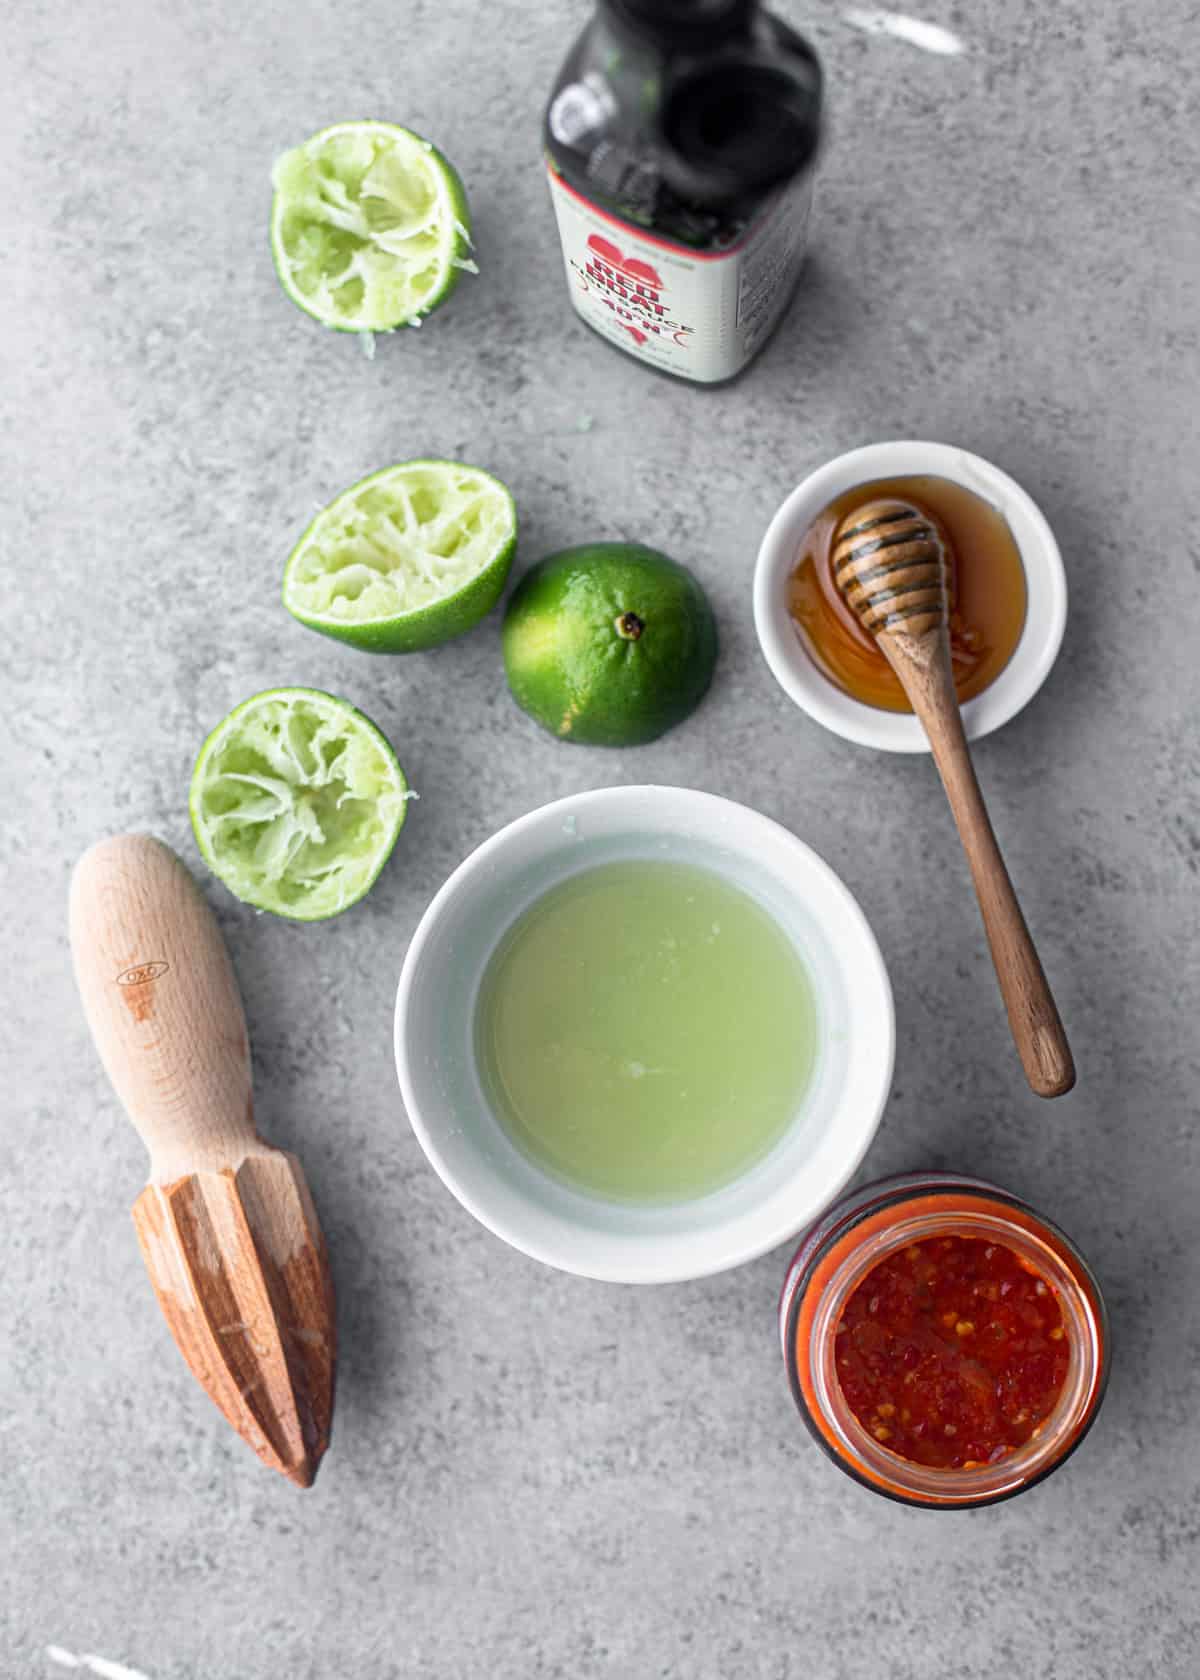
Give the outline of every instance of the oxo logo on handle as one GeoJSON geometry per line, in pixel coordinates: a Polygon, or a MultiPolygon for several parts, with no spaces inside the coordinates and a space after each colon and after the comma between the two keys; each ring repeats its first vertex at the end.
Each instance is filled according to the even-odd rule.
{"type": "Polygon", "coordinates": [[[156,960],[130,967],[116,977],[116,983],[124,987],[139,986],[155,981],[168,971],[170,965],[166,961],[156,960]]]}

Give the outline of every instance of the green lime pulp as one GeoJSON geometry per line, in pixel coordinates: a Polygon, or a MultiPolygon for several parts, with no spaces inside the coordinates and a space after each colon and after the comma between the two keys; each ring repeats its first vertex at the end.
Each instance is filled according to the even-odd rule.
{"type": "Polygon", "coordinates": [[[471,628],[497,603],[508,574],[516,544],[517,519],[512,495],[498,479],[477,468],[445,460],[413,460],[379,471],[345,491],[318,514],[289,558],[284,574],[283,601],[289,612],[309,628],[368,651],[401,653],[431,648],[471,628]]]}
{"type": "Polygon", "coordinates": [[[293,302],[322,323],[337,330],[372,333],[417,325],[449,296],[462,272],[476,270],[470,254],[470,217],[463,185],[452,165],[432,144],[406,128],[387,123],[359,121],[336,124],[282,155],[275,164],[271,232],[272,253],[281,284],[293,302]]]}
{"type": "Polygon", "coordinates": [[[358,901],[373,884],[391,851],[406,815],[407,783],[390,744],[374,724],[344,700],[316,690],[290,688],[265,691],[243,702],[214,729],[202,747],[193,773],[189,805],[198,846],[207,864],[238,898],[261,909],[297,920],[320,920],[336,914],[358,901]]]}

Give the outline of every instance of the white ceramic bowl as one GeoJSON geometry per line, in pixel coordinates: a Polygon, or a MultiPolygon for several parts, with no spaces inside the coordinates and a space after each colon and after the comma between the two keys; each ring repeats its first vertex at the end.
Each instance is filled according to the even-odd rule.
{"type": "Polygon", "coordinates": [[[649,1284],[698,1277],[750,1260],[795,1235],[849,1180],[875,1133],[890,1086],[895,1049],[891,989],[876,941],[856,901],[825,863],[791,833],[751,809],[699,791],[654,786],[609,788],[570,796],[517,820],[485,842],[458,867],[428,907],[406,955],[397,996],[394,1046],[400,1085],[412,1127],[433,1166],[462,1205],[499,1237],[531,1256],[570,1272],[604,1280],[649,1284]],[[770,1153],[734,1182],[707,1196],[666,1206],[626,1205],[582,1194],[543,1172],[513,1145],[485,1100],[473,1053],[474,1013],[481,974],[503,933],[530,903],[559,881],[592,865],[625,858],[674,859],[713,870],[755,897],[794,941],[810,973],[818,1001],[819,1050],[812,1080],[792,1123],[770,1153]]]}
{"type": "Polygon", "coordinates": [[[787,611],[787,580],[794,569],[800,540],[817,515],[836,497],[857,486],[878,479],[925,474],[948,478],[979,494],[999,510],[1010,526],[1023,562],[1028,596],[1025,624],[1013,656],[995,681],[962,708],[966,734],[974,740],[1007,723],[1035,695],[1055,661],[1064,634],[1067,606],[1066,579],[1059,548],[1046,519],[1028,494],[1007,474],[979,456],[951,446],[923,441],[894,441],[869,445],[843,454],[808,476],[786,499],[770,523],[759,550],[754,585],[754,612],[757,632],[766,660],[778,682],[794,702],[825,727],[856,743],[897,752],[928,752],[926,733],[913,715],[887,712],[855,700],[835,686],[812,662],[787,611]]]}

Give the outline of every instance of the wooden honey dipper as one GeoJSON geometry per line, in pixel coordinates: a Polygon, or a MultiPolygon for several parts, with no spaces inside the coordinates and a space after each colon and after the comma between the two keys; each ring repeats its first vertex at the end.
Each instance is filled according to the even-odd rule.
{"type": "Polygon", "coordinates": [[[85,1011],[104,1067],[151,1156],[150,1180],[131,1210],[142,1254],[168,1325],[194,1375],[236,1430],[267,1464],[302,1487],[310,1486],[330,1438],[336,1355],[333,1293],[323,1238],[298,1160],[265,1144],[254,1127],[249,1047],[237,980],[216,922],[183,864],[168,848],[144,834],[102,841],[85,854],[75,870],[70,897],[70,940],[85,1011]]]}
{"type": "Polygon", "coordinates": [[[1011,1029],[1029,1084],[1038,1095],[1051,1098],[1068,1092],[1075,1082],[1075,1069],[1063,1025],[1001,854],[974,771],[955,689],[947,631],[953,592],[952,558],[936,521],[908,501],[881,497],[845,515],[834,536],[833,571],[837,588],[864,628],[871,633],[899,680],[927,734],[970,867],[1011,1029]]]}

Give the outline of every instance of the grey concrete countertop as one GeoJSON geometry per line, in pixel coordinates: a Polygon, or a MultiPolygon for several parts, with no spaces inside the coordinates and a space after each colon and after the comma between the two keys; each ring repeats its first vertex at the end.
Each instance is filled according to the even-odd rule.
{"type": "Polygon", "coordinates": [[[832,119],[806,282],[773,347],[740,384],[709,393],[654,377],[586,331],[569,311],[538,152],[540,104],[584,7],[571,3],[278,0],[10,0],[2,20],[7,306],[0,325],[5,626],[2,1232],[0,1672],[54,1676],[49,1646],[102,1656],[157,1680],[349,1680],[349,1676],[664,1680],[1194,1676],[1200,1668],[1200,1273],[1196,1258],[1200,801],[1195,374],[1200,258],[1194,0],[932,0],[919,14],[957,30],[969,50],[941,57],[852,26],[834,5],[784,6],[811,34],[828,67],[832,119]],[[781,1371],[773,1316],[785,1253],[702,1283],[637,1292],[541,1270],[473,1224],[428,1168],[401,1112],[389,1047],[395,978],[422,907],[467,851],[508,819],[569,790],[644,779],[690,784],[749,802],[792,828],[838,867],[873,921],[897,989],[900,1043],[895,1092],[866,1170],[951,1165],[997,1179],[1063,1223],[1096,1264],[1113,1310],[1116,1365],[1098,1427],[1064,1472],[1009,1506],[954,1517],[895,1508],[840,1477],[799,1426],[781,1371]],[[854,749],[806,721],[771,681],[752,634],[750,572],[764,522],[799,476],[844,447],[887,435],[953,440],[1000,462],[1040,500],[1063,543],[1073,600],[1063,655],[1036,703],[978,750],[980,775],[1075,1044],[1078,1092],[1046,1107],[1022,1086],[958,850],[930,765],[854,749]],[[71,862],[96,836],[137,826],[162,835],[196,868],[233,949],[249,1012],[262,1127],[304,1159],[332,1246],[344,1347],[334,1445],[314,1491],[303,1496],[259,1467],[187,1376],[151,1298],[127,1215],[146,1165],[87,1039],[69,968],[64,901],[71,862]],[[719,613],[724,649],[714,693],[692,721],[649,748],[613,754],[555,744],[513,708],[501,679],[496,619],[433,655],[375,660],[306,633],[277,604],[282,559],[315,507],[370,468],[423,452],[464,456],[510,483],[524,519],[519,566],[568,541],[629,536],[662,545],[697,569],[719,613]],[[390,866],[366,904],[308,930],[251,914],[201,871],[186,817],[189,767],[209,727],[253,690],[292,681],[344,692],[382,724],[421,795],[390,866]],[[375,360],[304,319],[278,292],[265,241],[272,157],[328,120],[388,115],[430,134],[460,165],[475,205],[481,273],[424,329],[382,342],[375,360]]]}

